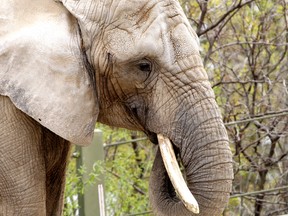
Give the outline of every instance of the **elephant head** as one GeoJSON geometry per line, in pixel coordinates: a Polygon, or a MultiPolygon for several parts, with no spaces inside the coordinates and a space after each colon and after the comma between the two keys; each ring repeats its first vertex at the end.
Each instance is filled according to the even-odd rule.
{"type": "MultiPolygon", "coordinates": [[[[8,95],[17,107],[25,112],[53,132],[72,142],[85,144],[89,142],[96,120],[109,125],[144,131],[153,143],[158,144],[157,134],[162,134],[171,141],[183,164],[189,189],[198,201],[201,215],[220,215],[228,199],[231,188],[232,176],[232,161],[226,131],[200,56],[198,39],[183,12],[179,3],[175,0],[88,0],[63,0],[61,4],[43,0],[43,5],[37,6],[39,11],[45,11],[35,21],[31,21],[30,31],[38,31],[42,37],[32,39],[35,44],[23,45],[23,39],[30,42],[31,36],[27,30],[17,31],[22,40],[6,38],[6,44],[13,43],[14,49],[8,50],[15,56],[6,60],[14,63],[7,67],[0,79],[0,94],[8,95]],[[18,62],[23,53],[30,54],[31,58],[20,60],[28,67],[23,70],[18,62]],[[45,4],[50,5],[50,13],[45,9],[45,4]],[[15,45],[20,50],[16,54],[15,45]],[[15,74],[7,73],[13,69],[15,74]],[[36,49],[41,56],[35,54],[36,49]]],[[[159,151],[156,156],[150,180],[150,198],[152,207],[157,215],[194,215],[185,208],[176,194],[165,170],[159,151]]],[[[1,69],[5,63],[0,61],[1,69]]]]}

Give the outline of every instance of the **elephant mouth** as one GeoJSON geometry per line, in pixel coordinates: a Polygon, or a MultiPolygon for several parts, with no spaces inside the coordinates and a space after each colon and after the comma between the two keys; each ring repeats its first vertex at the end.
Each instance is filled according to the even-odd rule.
{"type": "Polygon", "coordinates": [[[200,213],[199,212],[199,206],[196,200],[189,189],[183,177],[178,164],[176,158],[173,147],[169,139],[161,134],[157,134],[157,138],[159,145],[160,150],[165,167],[171,182],[179,198],[183,203],[186,208],[190,211],[196,214],[200,213]]]}
{"type": "Polygon", "coordinates": [[[157,136],[157,134],[153,132],[147,130],[144,132],[148,138],[152,143],[157,145],[158,144],[159,144],[157,136]]]}
{"type": "Polygon", "coordinates": [[[200,213],[199,212],[199,206],[196,200],[191,192],[188,187],[183,177],[178,164],[174,151],[172,144],[169,138],[166,137],[160,134],[157,134],[153,132],[149,131],[145,131],[145,133],[151,142],[159,145],[160,150],[163,161],[167,172],[171,182],[176,192],[186,208],[190,211],[196,214],[200,213]]]}

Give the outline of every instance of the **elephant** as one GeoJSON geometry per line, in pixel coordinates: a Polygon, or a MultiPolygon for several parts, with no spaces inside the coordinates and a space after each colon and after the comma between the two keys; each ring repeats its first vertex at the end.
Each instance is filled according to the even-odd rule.
{"type": "MultiPolygon", "coordinates": [[[[199,40],[177,0],[41,0],[36,2],[32,0],[2,0],[0,6],[0,215],[30,215],[61,215],[63,210],[63,197],[65,182],[65,172],[70,154],[71,144],[88,145],[92,140],[95,123],[99,122],[112,126],[141,131],[156,145],[160,145],[159,136],[170,141],[171,147],[179,157],[184,168],[185,185],[194,196],[199,205],[199,215],[221,215],[228,201],[233,179],[232,156],[225,127],[210,83],[201,59],[199,40]]],[[[170,172],[165,169],[165,162],[158,149],[151,173],[149,188],[149,201],[156,216],[185,216],[198,214],[196,209],[193,214],[182,200],[182,195],[175,191],[170,172]]]]}

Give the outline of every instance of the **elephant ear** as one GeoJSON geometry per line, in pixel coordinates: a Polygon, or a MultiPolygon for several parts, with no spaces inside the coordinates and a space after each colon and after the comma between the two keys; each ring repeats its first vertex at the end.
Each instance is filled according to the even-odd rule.
{"type": "Polygon", "coordinates": [[[77,21],[61,4],[50,0],[41,0],[41,5],[32,0],[2,0],[0,6],[0,94],[9,97],[15,106],[47,128],[56,134],[73,143],[81,145],[85,145],[90,143],[92,138],[96,120],[99,112],[99,108],[91,78],[86,71],[81,50],[81,42],[78,30],[77,21]]]}
{"type": "Polygon", "coordinates": [[[66,8],[78,21],[81,28],[81,30],[83,38],[85,45],[85,50],[89,50],[91,43],[91,39],[95,33],[95,30],[101,21],[101,15],[102,15],[101,11],[106,11],[102,8],[107,7],[107,5],[105,1],[85,0],[59,0],[66,8]]]}

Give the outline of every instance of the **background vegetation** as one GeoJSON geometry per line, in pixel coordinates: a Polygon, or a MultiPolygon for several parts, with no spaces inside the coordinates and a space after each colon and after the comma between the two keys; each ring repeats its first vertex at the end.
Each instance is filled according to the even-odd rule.
{"type": "MultiPolygon", "coordinates": [[[[181,4],[191,23],[199,37],[202,49],[201,54],[218,102],[221,108],[223,119],[226,124],[234,157],[234,165],[235,179],[233,185],[232,195],[265,190],[288,185],[288,116],[288,58],[287,54],[288,44],[288,0],[181,0],[181,4]],[[236,121],[237,124],[230,124],[236,121]]],[[[148,181],[154,155],[154,145],[146,141],[139,141],[124,145],[105,148],[105,190],[108,215],[125,215],[149,211],[148,196],[148,181]]],[[[277,191],[232,198],[224,214],[229,215],[276,215],[288,213],[288,189],[276,190],[277,191]]],[[[113,130],[103,126],[98,126],[103,130],[105,143],[111,143],[122,140],[129,140],[144,136],[139,133],[122,130],[113,130]]],[[[71,160],[66,197],[70,197],[70,202],[66,203],[67,215],[76,215],[75,211],[69,212],[71,201],[71,194],[81,191],[83,186],[79,177],[74,175],[75,166],[71,160]]]]}

